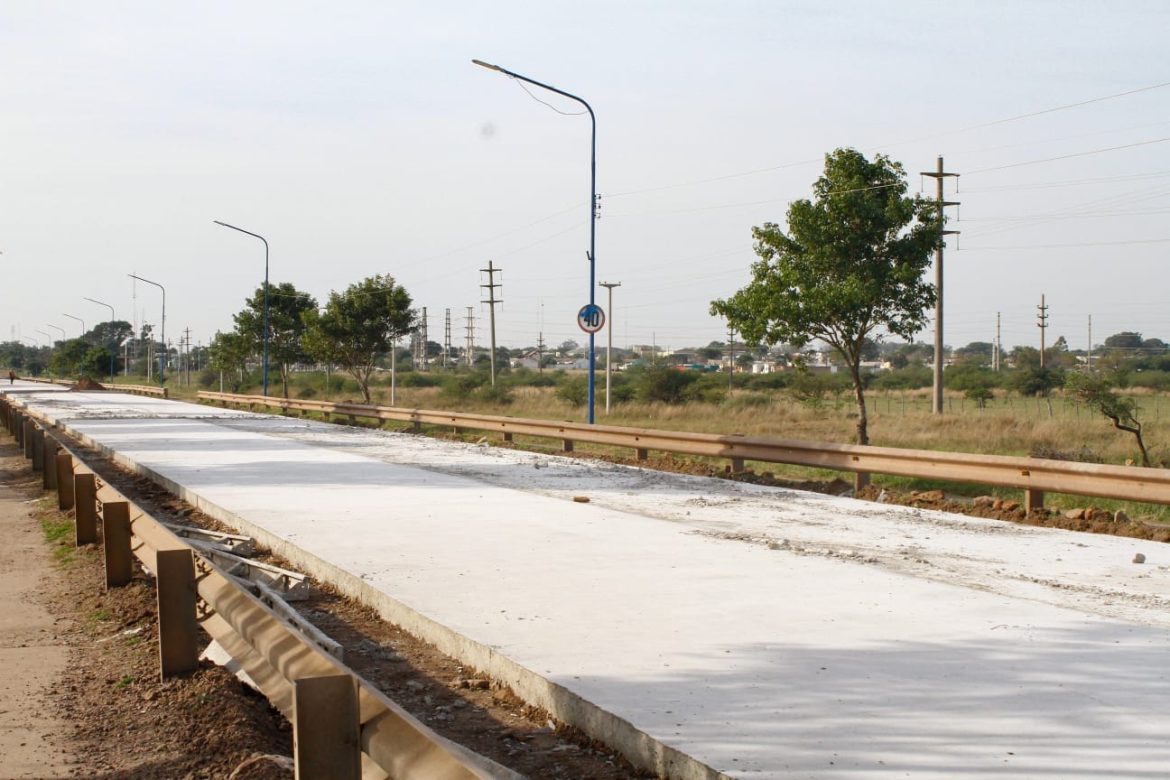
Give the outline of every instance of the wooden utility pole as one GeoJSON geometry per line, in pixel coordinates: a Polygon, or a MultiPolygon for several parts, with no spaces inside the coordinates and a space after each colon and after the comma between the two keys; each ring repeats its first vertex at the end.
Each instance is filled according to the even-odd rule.
{"type": "Polygon", "coordinates": [[[958,201],[946,201],[944,197],[944,186],[943,179],[947,177],[958,177],[959,173],[945,173],[943,157],[938,156],[936,171],[922,172],[921,175],[935,178],[937,186],[936,202],[940,224],[940,240],[936,251],[935,274],[936,290],[937,294],[935,315],[933,393],[932,412],[937,415],[943,414],[943,326],[944,319],[943,254],[943,246],[946,235],[956,234],[960,231],[945,230],[944,207],[952,205],[959,205],[958,201]]]}
{"type": "Polygon", "coordinates": [[[496,382],[496,339],[495,316],[495,307],[497,303],[502,303],[501,299],[495,298],[495,289],[503,285],[495,283],[494,279],[496,273],[502,273],[501,269],[494,269],[493,264],[490,260],[487,268],[480,271],[488,274],[488,284],[480,284],[480,288],[487,288],[489,296],[488,300],[480,302],[489,304],[490,324],[490,346],[491,350],[490,361],[490,374],[492,388],[496,382]]]}
{"type": "Polygon", "coordinates": [[[1047,321],[1048,317],[1047,312],[1048,308],[1045,303],[1045,297],[1042,293],[1041,302],[1038,307],[1038,320],[1037,324],[1040,330],[1040,367],[1042,370],[1045,366],[1045,331],[1047,327],[1047,321]]]}

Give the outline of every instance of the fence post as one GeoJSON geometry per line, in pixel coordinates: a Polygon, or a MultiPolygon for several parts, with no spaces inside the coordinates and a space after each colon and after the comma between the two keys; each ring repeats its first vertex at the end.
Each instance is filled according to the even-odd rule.
{"type": "Polygon", "coordinates": [[[1036,510],[1043,509],[1044,503],[1044,491],[1033,489],[1026,489],[1025,494],[1025,510],[1026,514],[1030,514],[1036,510]]]}
{"type": "Polygon", "coordinates": [[[74,507],[74,481],[72,467],[72,457],[68,451],[62,450],[56,454],[56,468],[59,510],[68,511],[74,507]]]}
{"type": "Polygon", "coordinates": [[[298,679],[294,683],[294,749],[295,777],[299,780],[359,780],[361,776],[360,729],[356,681],[349,674],[298,679]]]}
{"type": "Polygon", "coordinates": [[[648,449],[644,448],[635,448],[635,456],[636,460],[643,461],[648,460],[648,449]]]}
{"type": "Polygon", "coordinates": [[[31,463],[33,472],[42,471],[44,463],[44,451],[45,437],[44,430],[38,426],[34,425],[31,436],[31,463]]]}
{"type": "Polygon", "coordinates": [[[858,495],[863,489],[869,486],[870,482],[871,474],[867,472],[856,472],[854,480],[854,496],[858,495]]]}
{"type": "Polygon", "coordinates": [[[23,445],[24,457],[31,460],[33,455],[33,433],[35,429],[35,423],[31,418],[25,417],[23,421],[22,443],[23,445]]]}
{"type": "Polygon", "coordinates": [[[43,488],[46,490],[53,490],[57,489],[57,467],[56,463],[59,446],[56,441],[51,438],[45,438],[42,450],[42,464],[43,488]]]}
{"type": "Polygon", "coordinates": [[[160,671],[162,680],[189,673],[197,669],[199,656],[196,616],[196,593],[193,555],[191,549],[157,550],[156,557],[157,602],[158,606],[160,671]]]}
{"type": "Polygon", "coordinates": [[[731,473],[736,474],[742,473],[745,469],[745,462],[743,458],[735,457],[730,459],[731,463],[731,473]]]}
{"type": "Polygon", "coordinates": [[[23,414],[14,410],[12,414],[12,424],[11,433],[15,442],[19,447],[23,446],[23,414]]]}
{"type": "MultiPolygon", "coordinates": [[[[103,520],[104,558],[107,589],[127,584],[131,581],[133,573],[132,564],[131,537],[128,502],[110,502],[103,505],[103,520]]],[[[80,493],[78,499],[78,506],[82,505],[80,493]]]]}
{"type": "Polygon", "coordinates": [[[573,440],[567,439],[562,439],[562,451],[567,453],[568,452],[574,452],[574,444],[573,440]]]}
{"type": "Polygon", "coordinates": [[[97,540],[96,483],[95,476],[91,473],[80,473],[73,476],[73,494],[75,513],[76,546],[94,544],[97,540]]]}

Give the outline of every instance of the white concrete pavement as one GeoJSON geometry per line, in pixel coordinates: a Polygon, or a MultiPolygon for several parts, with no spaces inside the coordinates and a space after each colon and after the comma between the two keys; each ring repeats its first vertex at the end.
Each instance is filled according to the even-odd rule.
{"type": "Polygon", "coordinates": [[[130,396],[3,388],[138,467],[178,486],[201,505],[267,533],[420,617],[415,627],[455,652],[471,656],[568,715],[592,718],[598,728],[631,731],[631,749],[661,755],[692,776],[710,776],[704,766],[736,778],[804,778],[1150,778],[1170,776],[1167,591],[1170,573],[1167,545],[1009,525],[832,498],[531,455],[130,396]],[[1143,567],[1129,562],[1137,550],[1147,555],[1143,567]],[[613,716],[591,715],[584,701],[613,716]]]}

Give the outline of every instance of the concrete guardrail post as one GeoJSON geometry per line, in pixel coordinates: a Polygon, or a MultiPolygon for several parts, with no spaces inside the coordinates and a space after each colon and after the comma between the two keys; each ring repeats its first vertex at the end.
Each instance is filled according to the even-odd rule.
{"type": "Polygon", "coordinates": [[[193,550],[189,549],[159,550],[156,555],[157,602],[158,606],[160,674],[162,679],[190,673],[197,668],[199,654],[196,615],[196,589],[193,550]]]}
{"type": "Polygon", "coordinates": [[[295,777],[299,780],[359,780],[361,776],[360,728],[357,685],[355,679],[349,675],[304,678],[294,681],[294,753],[295,777]]]}
{"type": "MultiPolygon", "coordinates": [[[[103,543],[106,584],[107,589],[128,584],[133,576],[133,556],[131,546],[131,532],[129,518],[129,506],[127,502],[110,502],[103,505],[103,543]]],[[[82,497],[79,491],[77,498],[78,508],[82,507],[82,497]]]]}
{"type": "Polygon", "coordinates": [[[75,514],[75,523],[76,545],[81,546],[95,543],[97,538],[96,483],[95,476],[91,473],[80,473],[73,476],[73,494],[75,514]]]}

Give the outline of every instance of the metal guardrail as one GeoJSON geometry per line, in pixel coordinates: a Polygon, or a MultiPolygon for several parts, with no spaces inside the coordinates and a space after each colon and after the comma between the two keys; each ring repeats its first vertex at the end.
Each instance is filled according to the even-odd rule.
{"type": "Polygon", "coordinates": [[[109,384],[104,386],[105,390],[111,392],[122,392],[146,396],[152,396],[165,398],[169,398],[169,389],[165,387],[161,387],[152,385],[139,385],[109,384]]]}
{"type": "Polygon", "coordinates": [[[741,471],[747,460],[822,468],[858,474],[862,484],[872,473],[1023,489],[1027,511],[1042,507],[1045,491],[1170,505],[1170,470],[1061,461],[1037,458],[933,451],[775,439],[749,436],[683,432],[475,414],[200,391],[197,397],[205,401],[294,411],[412,423],[416,427],[428,424],[501,433],[508,442],[516,435],[561,439],[564,451],[572,451],[574,441],[635,449],[637,459],[646,459],[650,450],[731,460],[732,471],[741,471]]]}
{"type": "Polygon", "coordinates": [[[158,590],[160,665],[163,678],[186,674],[198,667],[198,626],[225,649],[277,709],[293,723],[297,778],[315,777],[410,780],[522,780],[518,774],[436,734],[288,622],[185,541],[96,475],[54,430],[52,422],[0,396],[0,423],[14,437],[43,479],[44,488],[57,490],[59,508],[74,512],[77,545],[97,543],[101,528],[107,588],[130,582],[134,557],[155,576],[158,590]]]}

